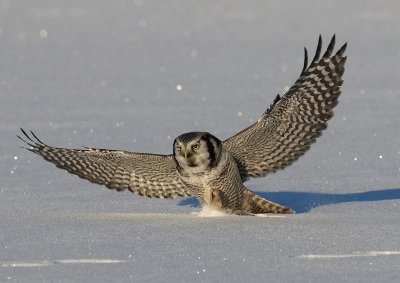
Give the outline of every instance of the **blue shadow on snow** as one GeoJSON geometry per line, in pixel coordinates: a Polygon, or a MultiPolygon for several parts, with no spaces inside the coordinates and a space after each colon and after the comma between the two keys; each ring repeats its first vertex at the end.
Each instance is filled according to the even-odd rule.
{"type": "MultiPolygon", "coordinates": [[[[348,202],[361,202],[376,201],[400,199],[400,188],[393,189],[376,190],[358,193],[341,194],[323,193],[301,192],[292,192],[288,191],[278,192],[255,192],[262,197],[289,207],[293,209],[298,213],[308,213],[311,209],[325,205],[330,205],[348,202]]],[[[199,203],[195,197],[191,197],[179,201],[178,205],[198,207],[199,203]]]]}

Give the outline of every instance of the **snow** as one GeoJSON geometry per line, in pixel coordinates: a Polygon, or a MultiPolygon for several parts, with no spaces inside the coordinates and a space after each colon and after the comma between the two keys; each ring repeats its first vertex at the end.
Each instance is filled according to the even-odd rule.
{"type": "Polygon", "coordinates": [[[244,282],[396,282],[400,280],[400,224],[400,143],[399,130],[400,106],[399,5],[397,1],[349,1],[345,2],[285,1],[278,2],[260,1],[168,1],[54,1],[0,1],[0,63],[0,173],[0,282],[75,282],[79,281],[116,282],[244,282]],[[298,213],[281,217],[200,217],[191,213],[200,211],[197,201],[191,198],[170,200],[148,199],[126,192],[118,193],[68,174],[20,147],[19,128],[31,129],[46,143],[56,146],[113,148],[144,152],[170,153],[173,139],[184,132],[206,130],[224,139],[248,126],[250,121],[256,121],[279,93],[294,82],[302,69],[303,46],[307,47],[311,58],[321,33],[324,47],[335,32],[338,46],[348,40],[348,58],[340,102],[327,129],[307,154],[287,169],[260,179],[252,179],[245,184],[264,197],[293,208],[298,213]]]}
{"type": "Polygon", "coordinates": [[[194,215],[198,215],[200,217],[219,217],[230,216],[225,212],[212,206],[206,205],[204,205],[199,213],[194,213],[194,215]]]}

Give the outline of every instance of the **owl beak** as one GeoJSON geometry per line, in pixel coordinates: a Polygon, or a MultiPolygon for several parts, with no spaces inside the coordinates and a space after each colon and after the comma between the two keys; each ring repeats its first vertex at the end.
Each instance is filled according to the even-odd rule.
{"type": "Polygon", "coordinates": [[[188,166],[191,167],[195,167],[197,166],[195,162],[191,159],[192,153],[187,151],[183,151],[185,152],[181,152],[181,156],[183,156],[184,157],[186,161],[188,166]]]}
{"type": "Polygon", "coordinates": [[[188,159],[193,155],[190,151],[188,154],[188,151],[185,151],[184,155],[185,159],[188,159]]]}
{"type": "Polygon", "coordinates": [[[181,156],[185,158],[186,160],[188,157],[187,151],[183,151],[183,150],[178,154],[181,156]]]}

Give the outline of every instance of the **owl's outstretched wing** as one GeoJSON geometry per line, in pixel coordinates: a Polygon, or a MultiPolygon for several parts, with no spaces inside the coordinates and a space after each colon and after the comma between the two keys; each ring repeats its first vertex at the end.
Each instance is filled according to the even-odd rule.
{"type": "Polygon", "coordinates": [[[29,150],[43,157],[44,159],[53,163],[58,167],[66,170],[71,173],[95,183],[104,185],[110,189],[115,189],[119,191],[127,189],[142,196],[162,198],[172,198],[176,196],[186,196],[191,195],[180,178],[175,167],[174,161],[170,155],[160,155],[113,150],[89,148],[77,149],[58,148],[49,146],[38,139],[32,131],[32,138],[22,129],[21,130],[27,140],[17,136],[29,146],[29,150]]]}
{"type": "Polygon", "coordinates": [[[243,180],[250,176],[255,177],[264,176],[290,165],[306,152],[315,140],[327,126],[327,122],[333,115],[332,109],[337,105],[341,86],[343,82],[342,78],[346,58],[344,54],[347,43],[342,46],[336,53],[332,55],[335,43],[335,36],[333,36],[324,55],[320,58],[322,42],[320,35],[315,56],[308,67],[307,51],[305,48],[305,55],[304,66],[300,76],[295,83],[282,97],[278,95],[272,104],[256,123],[247,128],[223,142],[224,146],[231,152],[237,163],[243,180]]]}

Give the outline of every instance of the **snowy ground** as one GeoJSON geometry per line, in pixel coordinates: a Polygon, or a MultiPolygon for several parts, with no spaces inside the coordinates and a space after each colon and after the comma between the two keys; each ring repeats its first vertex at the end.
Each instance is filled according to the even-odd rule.
{"type": "Polygon", "coordinates": [[[181,282],[395,282],[400,281],[400,79],[399,1],[217,1],[167,1],[94,1],[2,1],[0,5],[0,176],[0,282],[53,282],[57,281],[138,282],[152,281],[181,282]],[[127,192],[116,193],[72,176],[19,147],[21,143],[16,137],[19,127],[34,130],[40,138],[52,145],[78,147],[82,145],[150,152],[170,153],[173,138],[186,131],[207,130],[224,139],[247,126],[263,112],[277,94],[296,79],[302,68],[303,45],[313,52],[320,32],[327,43],[333,33],[337,34],[338,45],[348,41],[348,58],[342,97],[328,129],[307,154],[291,167],[268,177],[249,181],[246,185],[264,196],[294,208],[299,214],[282,217],[244,217],[200,218],[190,213],[199,210],[194,199],[160,200],[146,199],[127,192]]]}

